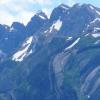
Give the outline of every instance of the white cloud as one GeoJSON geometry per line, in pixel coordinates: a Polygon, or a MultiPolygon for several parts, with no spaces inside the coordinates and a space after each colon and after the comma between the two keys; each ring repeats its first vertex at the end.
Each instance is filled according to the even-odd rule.
{"type": "Polygon", "coordinates": [[[53,3],[51,1],[53,0],[30,0],[34,2],[32,3],[36,3],[44,5],[44,4],[47,5],[51,5],[53,3]]]}
{"type": "Polygon", "coordinates": [[[5,23],[9,25],[11,25],[12,21],[14,21],[14,16],[13,16],[6,11],[1,11],[0,9],[0,16],[1,14],[0,19],[0,24],[5,24],[5,23]]]}
{"type": "Polygon", "coordinates": [[[16,21],[18,21],[26,25],[30,20],[31,18],[34,14],[34,13],[27,11],[23,11],[21,12],[14,18],[18,20],[16,21]]]}
{"type": "Polygon", "coordinates": [[[5,4],[12,1],[13,0],[0,0],[0,4],[5,4]]]}
{"type": "Polygon", "coordinates": [[[13,21],[14,22],[15,21],[20,22],[26,25],[34,14],[34,13],[26,11],[23,11],[18,14],[19,15],[14,16],[6,11],[1,11],[0,9],[0,15],[3,15],[1,16],[0,17],[0,24],[4,24],[11,25],[13,21]]]}
{"type": "Polygon", "coordinates": [[[44,14],[46,14],[49,19],[52,11],[52,9],[48,8],[47,8],[43,8],[42,11],[46,13],[44,14]]]}
{"type": "Polygon", "coordinates": [[[24,7],[27,5],[23,3],[23,0],[0,0],[0,16],[1,14],[0,20],[0,24],[4,24],[11,25],[13,21],[17,21],[24,22],[25,25],[27,22],[26,18],[27,19],[32,17],[32,12],[28,12],[24,7]]]}
{"type": "MultiPolygon", "coordinates": [[[[0,24],[4,24],[11,25],[12,22],[15,21],[19,21],[25,24],[29,21],[32,16],[34,15],[35,11],[32,11],[29,10],[31,4],[32,5],[33,4],[34,5],[35,4],[41,6],[45,5],[49,5],[50,7],[51,3],[52,0],[0,0],[0,16],[1,14],[0,20],[0,24]]],[[[34,10],[34,6],[33,5],[33,10],[34,10]]],[[[46,9],[45,11],[47,12],[46,9]]]]}
{"type": "Polygon", "coordinates": [[[71,6],[74,4],[75,4],[75,0],[68,0],[68,5],[71,6]]]}
{"type": "Polygon", "coordinates": [[[73,5],[75,2],[75,0],[58,0],[59,1],[53,0],[0,0],[0,16],[1,14],[0,19],[0,23],[3,24],[12,25],[10,24],[14,21],[19,21],[25,24],[29,21],[32,16],[33,16],[37,9],[42,9],[49,17],[50,15],[50,14],[52,10],[52,9],[55,5],[56,7],[58,3],[63,3],[61,2],[65,1],[63,2],[69,5],[73,5]]]}

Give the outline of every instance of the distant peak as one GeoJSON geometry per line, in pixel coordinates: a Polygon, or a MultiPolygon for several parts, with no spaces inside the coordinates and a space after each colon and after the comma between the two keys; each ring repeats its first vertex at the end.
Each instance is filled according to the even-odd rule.
{"type": "Polygon", "coordinates": [[[37,11],[36,15],[42,14],[46,14],[41,10],[37,11]]]}
{"type": "Polygon", "coordinates": [[[77,3],[75,4],[74,4],[72,8],[77,8],[81,6],[79,5],[81,4],[77,3]]]}
{"type": "Polygon", "coordinates": [[[89,8],[89,7],[94,5],[89,4],[82,4],[82,5],[79,3],[77,3],[72,6],[75,8],[82,8],[80,7],[89,8]]]}
{"type": "Polygon", "coordinates": [[[84,7],[89,8],[94,6],[90,4],[89,4],[85,4],[81,5],[81,7],[84,7]]]}
{"type": "Polygon", "coordinates": [[[96,7],[91,4],[81,4],[83,5],[79,4],[74,4],[76,5],[73,5],[72,9],[79,9],[82,10],[80,9],[88,10],[86,11],[93,13],[98,11],[94,11],[97,10],[97,7],[96,7]]]}
{"type": "Polygon", "coordinates": [[[43,11],[40,10],[34,15],[40,17],[42,19],[48,19],[47,16],[43,11]]]}
{"type": "Polygon", "coordinates": [[[11,27],[14,26],[20,25],[24,26],[25,25],[19,22],[13,22],[11,26],[11,27]]]}
{"type": "Polygon", "coordinates": [[[13,22],[11,26],[11,28],[18,29],[25,28],[24,24],[17,22],[13,22]]]}
{"type": "Polygon", "coordinates": [[[57,6],[68,10],[70,7],[64,4],[59,4],[61,5],[57,6]]]}
{"type": "Polygon", "coordinates": [[[92,9],[96,7],[91,4],[87,4],[85,3],[81,5],[81,4],[78,3],[72,6],[75,8],[75,7],[78,8],[92,8],[92,9]]]}

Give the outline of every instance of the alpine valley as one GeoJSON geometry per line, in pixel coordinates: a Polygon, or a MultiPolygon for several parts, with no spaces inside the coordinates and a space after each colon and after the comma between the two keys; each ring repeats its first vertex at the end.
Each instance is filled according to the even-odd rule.
{"type": "Polygon", "coordinates": [[[84,5],[75,4],[72,8],[64,4],[61,4],[52,11],[50,18],[48,18],[44,12],[38,11],[30,20],[27,25],[17,22],[13,22],[11,26],[3,25],[0,24],[0,100],[100,100],[100,9],[90,4],[82,4],[84,5]]]}

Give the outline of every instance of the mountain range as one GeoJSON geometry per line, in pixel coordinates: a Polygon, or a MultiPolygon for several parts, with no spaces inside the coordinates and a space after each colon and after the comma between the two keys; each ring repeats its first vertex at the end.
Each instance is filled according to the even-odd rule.
{"type": "Polygon", "coordinates": [[[0,100],[100,100],[100,9],[90,4],[84,4],[82,5],[76,4],[71,7],[64,4],[62,4],[55,8],[54,8],[49,19],[44,12],[40,11],[37,12],[26,25],[19,22],[13,22],[11,26],[3,25],[0,24],[0,100]]]}

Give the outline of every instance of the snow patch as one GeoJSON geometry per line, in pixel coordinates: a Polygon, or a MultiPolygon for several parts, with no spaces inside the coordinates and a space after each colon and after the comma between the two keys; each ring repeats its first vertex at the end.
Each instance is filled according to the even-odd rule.
{"type": "Polygon", "coordinates": [[[72,38],[73,37],[69,37],[65,40],[71,40],[72,38]]]}
{"type": "Polygon", "coordinates": [[[25,46],[32,43],[33,37],[34,36],[32,36],[28,38],[22,46],[24,47],[25,46]]]}
{"type": "Polygon", "coordinates": [[[40,15],[38,16],[42,19],[46,19],[44,16],[40,15]]]}
{"type": "Polygon", "coordinates": [[[12,26],[9,31],[11,31],[9,32],[15,31],[15,30],[12,26]]]}
{"type": "Polygon", "coordinates": [[[94,7],[92,6],[89,7],[93,10],[94,10],[94,7]]]}
{"type": "Polygon", "coordinates": [[[98,21],[100,21],[100,18],[98,18],[94,19],[91,23],[92,24],[98,21]]]}
{"type": "Polygon", "coordinates": [[[18,51],[18,52],[13,55],[12,60],[22,62],[20,61],[24,61],[22,60],[31,53],[33,52],[31,50],[28,54],[28,50],[32,42],[33,38],[32,35],[31,38],[30,36],[22,46],[22,49],[18,51]]]}
{"type": "Polygon", "coordinates": [[[89,33],[84,36],[86,37],[90,35],[91,34],[89,33]]]}
{"type": "Polygon", "coordinates": [[[92,34],[93,37],[96,38],[100,37],[100,33],[99,33],[92,34]]]}
{"type": "Polygon", "coordinates": [[[96,12],[99,16],[100,14],[100,12],[96,10],[96,12]]]}
{"type": "Polygon", "coordinates": [[[98,40],[93,44],[99,44],[100,42],[100,40],[98,40]]]}
{"type": "Polygon", "coordinates": [[[50,28],[50,32],[52,32],[53,28],[54,29],[58,30],[56,31],[60,30],[60,29],[62,25],[62,21],[60,19],[56,21],[50,28]]]}
{"type": "Polygon", "coordinates": [[[94,27],[94,32],[96,32],[100,30],[100,28],[98,27],[94,27]]]}
{"type": "Polygon", "coordinates": [[[92,6],[89,7],[93,10],[95,10],[95,12],[99,15],[100,15],[100,11],[97,10],[92,6]]]}
{"type": "Polygon", "coordinates": [[[27,54],[27,56],[28,56],[33,53],[33,52],[32,48],[27,54]]]}
{"type": "Polygon", "coordinates": [[[65,47],[65,51],[72,48],[73,47],[79,42],[80,38],[77,38],[71,45],[66,48],[65,47]]]}
{"type": "Polygon", "coordinates": [[[69,8],[67,6],[63,5],[59,6],[62,7],[64,9],[68,10],[69,8]]]}
{"type": "Polygon", "coordinates": [[[56,30],[59,30],[60,29],[62,25],[62,21],[58,20],[54,25],[56,30]]]}

